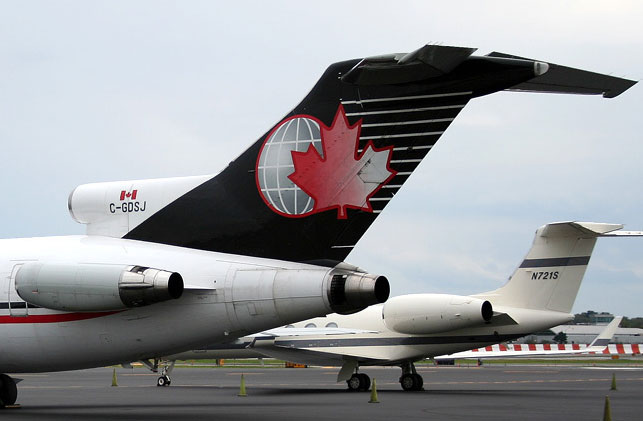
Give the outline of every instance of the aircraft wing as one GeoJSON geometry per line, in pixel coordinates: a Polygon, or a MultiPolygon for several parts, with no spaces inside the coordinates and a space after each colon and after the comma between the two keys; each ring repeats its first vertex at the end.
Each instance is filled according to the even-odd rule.
{"type": "Polygon", "coordinates": [[[374,358],[366,358],[360,351],[360,355],[347,355],[346,353],[325,349],[323,351],[311,349],[291,348],[285,346],[281,346],[263,342],[257,342],[253,349],[267,357],[287,361],[310,365],[333,366],[341,366],[348,358],[359,362],[374,361],[380,361],[380,359],[374,358]]]}
{"type": "MultiPolygon", "coordinates": [[[[367,362],[372,363],[386,360],[376,347],[366,347],[362,346],[354,347],[349,347],[339,346],[335,347],[321,346],[318,347],[314,344],[319,341],[326,342],[329,338],[329,334],[315,336],[311,335],[304,340],[300,339],[294,339],[296,335],[291,335],[292,339],[287,336],[274,337],[264,336],[256,336],[248,348],[252,349],[268,357],[286,360],[305,364],[326,365],[342,365],[347,359],[354,360],[364,363],[367,362]]],[[[305,328],[299,330],[321,330],[315,329],[305,328]]],[[[292,328],[285,328],[291,331],[292,328]]]]}
{"type": "Polygon", "coordinates": [[[485,358],[528,357],[548,357],[552,356],[594,353],[601,353],[607,347],[623,317],[619,316],[613,319],[605,328],[589,345],[571,344],[522,344],[504,345],[500,344],[446,355],[436,356],[433,360],[441,360],[461,358],[463,359],[470,358],[478,359],[485,358]]]}
{"type": "Polygon", "coordinates": [[[606,327],[588,346],[587,352],[601,352],[608,346],[614,335],[616,330],[620,324],[624,316],[616,316],[606,327]]]}
{"type": "Polygon", "coordinates": [[[333,328],[329,327],[317,328],[306,328],[284,327],[277,328],[268,330],[248,336],[250,338],[262,338],[271,337],[278,338],[292,336],[311,336],[334,335],[356,334],[371,333],[379,333],[378,331],[346,328],[333,328]]]}

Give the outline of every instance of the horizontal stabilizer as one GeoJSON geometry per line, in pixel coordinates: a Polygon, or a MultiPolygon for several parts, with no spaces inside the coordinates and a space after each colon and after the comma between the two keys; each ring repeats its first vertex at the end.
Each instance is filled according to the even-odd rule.
{"type": "MultiPolygon", "coordinates": [[[[547,72],[528,81],[520,83],[506,90],[538,92],[601,95],[606,98],[613,98],[619,95],[638,82],[635,81],[596,73],[550,63],[548,63],[549,69],[547,72]]],[[[525,58],[497,52],[493,52],[487,55],[490,57],[505,58],[525,60],[532,60],[525,58]]]]}
{"type": "Polygon", "coordinates": [[[464,61],[475,52],[476,48],[456,47],[433,45],[426,45],[410,53],[383,55],[365,58],[356,65],[342,77],[342,81],[358,85],[385,85],[405,83],[437,77],[447,74],[464,61]]]}
{"type": "Polygon", "coordinates": [[[618,237],[625,236],[634,237],[643,236],[643,231],[621,231],[624,225],[618,224],[599,223],[589,222],[559,222],[546,225],[543,229],[540,235],[543,237],[565,237],[578,236],[582,238],[611,237],[618,237]]]}
{"type": "Polygon", "coordinates": [[[619,224],[598,223],[588,222],[556,222],[545,225],[539,235],[543,237],[557,237],[555,238],[570,237],[593,238],[604,236],[611,232],[619,230],[623,228],[623,225],[619,224]]]}

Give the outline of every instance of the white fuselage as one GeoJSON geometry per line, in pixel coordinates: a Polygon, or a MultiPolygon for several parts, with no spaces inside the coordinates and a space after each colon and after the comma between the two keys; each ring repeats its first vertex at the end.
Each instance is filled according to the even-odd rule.
{"type": "MultiPolygon", "coordinates": [[[[236,358],[268,356],[306,364],[341,365],[348,359],[357,360],[362,365],[387,365],[407,361],[415,361],[439,355],[447,354],[488,345],[560,324],[568,321],[573,317],[567,313],[511,308],[500,308],[496,310],[509,312],[518,324],[501,324],[493,322],[476,327],[453,330],[435,334],[417,334],[411,335],[394,331],[387,326],[382,316],[384,304],[371,306],[357,313],[348,315],[334,314],[315,318],[292,324],[296,328],[318,328],[333,327],[362,330],[369,332],[287,336],[288,328],[278,330],[284,334],[275,338],[274,342],[252,337],[241,338],[233,344],[215,345],[202,349],[171,356],[171,359],[223,358],[236,358]]],[[[399,296],[395,299],[415,299],[415,295],[399,296]]]]}
{"type": "Polygon", "coordinates": [[[211,343],[229,341],[249,333],[332,312],[325,293],[331,268],[242,256],[216,253],[136,241],[94,236],[59,237],[0,240],[0,373],[49,371],[75,369],[125,362],[192,349],[211,343]],[[146,266],[180,273],[186,286],[181,298],[143,307],[107,312],[69,312],[40,308],[27,308],[14,288],[15,274],[21,264],[34,261],[58,264],[81,265],[109,264],[146,266]]]}

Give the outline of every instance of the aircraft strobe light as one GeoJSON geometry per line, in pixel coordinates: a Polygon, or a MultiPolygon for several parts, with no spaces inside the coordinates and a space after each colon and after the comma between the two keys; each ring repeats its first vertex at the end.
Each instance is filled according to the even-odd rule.
{"type": "Polygon", "coordinates": [[[536,76],[540,76],[546,73],[549,69],[549,64],[544,62],[535,61],[534,64],[534,73],[536,76]]]}
{"type": "Polygon", "coordinates": [[[387,327],[400,333],[409,334],[430,334],[444,332],[462,328],[480,326],[490,321],[493,314],[491,302],[471,297],[441,294],[416,294],[394,297],[387,301],[382,310],[382,316],[387,327]]]}
{"type": "Polygon", "coordinates": [[[51,309],[67,311],[100,311],[117,310],[148,305],[172,299],[177,299],[182,295],[184,286],[182,277],[178,273],[140,266],[77,264],[58,264],[26,263],[17,271],[15,282],[17,294],[27,303],[51,309]]]}

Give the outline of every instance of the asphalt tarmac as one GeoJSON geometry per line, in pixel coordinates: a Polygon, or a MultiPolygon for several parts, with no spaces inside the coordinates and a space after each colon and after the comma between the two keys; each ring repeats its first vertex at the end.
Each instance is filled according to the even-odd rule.
{"type": "Polygon", "coordinates": [[[379,403],[369,403],[371,392],[347,392],[345,384],[335,382],[337,368],[175,368],[170,387],[156,387],[157,375],[140,368],[116,368],[118,387],[111,387],[113,367],[70,372],[14,375],[25,380],[19,384],[18,409],[0,409],[0,419],[60,419],[161,420],[165,419],[268,420],[446,420],[563,420],[602,419],[606,395],[610,400],[612,419],[639,419],[643,411],[643,368],[613,367],[524,366],[519,365],[484,367],[423,367],[418,370],[424,378],[424,392],[403,392],[398,384],[399,368],[366,368],[362,371],[376,379],[379,403]],[[245,378],[247,397],[238,397],[242,372],[245,378]],[[613,373],[616,377],[617,391],[610,391],[613,373]]]}

